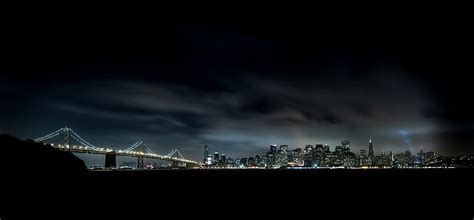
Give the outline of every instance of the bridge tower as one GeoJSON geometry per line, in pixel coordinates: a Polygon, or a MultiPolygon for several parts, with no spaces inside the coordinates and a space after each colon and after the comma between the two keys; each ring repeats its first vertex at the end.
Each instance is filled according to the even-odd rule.
{"type": "MultiPolygon", "coordinates": [[[[153,151],[146,146],[143,141],[139,140],[137,142],[130,147],[125,150],[126,151],[132,151],[132,150],[144,153],[150,153],[154,154],[153,151]]],[[[144,168],[144,156],[139,156],[141,155],[137,156],[137,168],[140,169],[144,168]]]]}
{"type": "Polygon", "coordinates": [[[71,129],[67,127],[64,128],[65,134],[65,136],[63,140],[64,144],[68,149],[71,148],[70,141],[71,143],[71,137],[70,133],[71,133],[70,131],[71,129]]]}

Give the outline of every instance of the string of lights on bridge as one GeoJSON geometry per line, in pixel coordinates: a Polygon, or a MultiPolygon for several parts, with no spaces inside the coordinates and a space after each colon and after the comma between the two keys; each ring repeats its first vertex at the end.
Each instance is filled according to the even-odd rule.
{"type": "Polygon", "coordinates": [[[147,146],[146,146],[142,140],[138,141],[131,146],[124,150],[115,150],[111,148],[97,147],[83,139],[75,132],[70,128],[64,127],[60,129],[51,133],[38,138],[34,139],[35,142],[40,142],[47,143],[47,140],[50,140],[60,135],[65,135],[63,142],[65,142],[64,144],[60,144],[48,143],[51,146],[62,150],[67,151],[78,153],[82,153],[105,154],[114,153],[118,156],[140,157],[154,159],[158,159],[167,161],[178,162],[193,164],[198,164],[198,162],[190,160],[185,159],[179,151],[178,149],[174,149],[166,155],[162,155],[155,153],[147,146]],[[75,140],[82,145],[70,145],[71,138],[75,140]],[[179,157],[174,156],[177,154],[179,157]]]}

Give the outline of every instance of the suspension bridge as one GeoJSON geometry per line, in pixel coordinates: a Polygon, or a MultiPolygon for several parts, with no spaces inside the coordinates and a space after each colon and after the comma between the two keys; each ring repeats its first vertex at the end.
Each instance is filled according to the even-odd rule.
{"type": "Polygon", "coordinates": [[[129,147],[123,150],[115,150],[111,148],[101,147],[97,147],[82,138],[73,130],[67,127],[63,127],[56,131],[33,140],[36,142],[41,142],[64,151],[79,153],[100,154],[105,155],[105,168],[111,168],[116,167],[116,156],[133,157],[137,157],[137,168],[144,168],[144,158],[162,160],[171,162],[173,167],[177,167],[181,166],[192,167],[198,166],[198,162],[186,159],[182,156],[178,149],[174,149],[166,155],[161,155],[153,152],[149,147],[145,145],[143,141],[139,140],[129,147]],[[73,144],[77,141],[77,145],[73,144]]]}

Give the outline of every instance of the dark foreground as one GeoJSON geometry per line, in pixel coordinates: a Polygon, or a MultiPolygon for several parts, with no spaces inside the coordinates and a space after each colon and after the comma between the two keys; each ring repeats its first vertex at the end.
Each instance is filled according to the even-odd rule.
{"type": "MultiPolygon", "coordinates": [[[[28,171],[21,175],[3,177],[4,195],[1,202],[12,210],[16,207],[52,207],[49,201],[53,201],[55,208],[75,208],[75,213],[86,213],[92,209],[102,211],[128,209],[163,211],[179,208],[186,209],[191,208],[201,211],[179,211],[180,216],[198,217],[212,211],[217,215],[232,215],[238,218],[245,218],[251,212],[258,216],[278,216],[279,210],[300,215],[317,216],[324,212],[336,209],[335,214],[359,216],[378,211],[387,212],[391,215],[404,214],[415,211],[414,215],[430,216],[434,214],[452,217],[462,215],[472,219],[472,204],[474,180],[473,169],[435,169],[431,170],[168,170],[146,171],[107,171],[89,172],[84,175],[74,176],[58,176],[45,178],[31,177],[28,171]]],[[[11,214],[22,215],[13,211],[11,214]]],[[[138,212],[143,215],[149,212],[138,212]]]]}
{"type": "Polygon", "coordinates": [[[342,169],[326,170],[167,170],[145,171],[88,171],[84,163],[72,154],[31,141],[23,141],[8,135],[0,135],[0,219],[49,219],[57,216],[63,219],[69,219],[83,215],[81,219],[100,218],[97,214],[105,214],[105,219],[110,219],[114,216],[133,215],[132,219],[141,219],[141,215],[152,215],[154,219],[162,219],[170,213],[178,219],[214,219],[218,220],[237,219],[281,219],[282,215],[291,215],[289,219],[319,219],[323,216],[346,215],[351,219],[367,218],[382,219],[399,215],[401,219],[412,219],[415,215],[427,220],[429,215],[451,220],[460,215],[466,219],[472,219],[473,215],[472,203],[474,180],[474,169],[372,170],[346,170],[342,169]]]}
{"type": "Polygon", "coordinates": [[[352,191],[357,188],[364,189],[395,191],[402,188],[409,190],[413,189],[428,190],[433,189],[438,192],[447,191],[455,192],[460,189],[470,189],[474,184],[474,169],[371,169],[367,170],[339,169],[282,170],[199,170],[163,170],[141,171],[92,171],[87,174],[85,180],[96,181],[113,185],[123,182],[127,182],[133,185],[141,183],[152,184],[157,187],[166,186],[181,187],[185,190],[197,186],[208,188],[217,188],[225,190],[231,187],[246,187],[253,191],[262,190],[278,189],[282,187],[294,187],[303,189],[305,185],[310,188],[319,187],[336,190],[352,191]]]}
{"type": "Polygon", "coordinates": [[[281,219],[282,215],[291,215],[289,219],[328,219],[335,215],[345,215],[350,217],[345,219],[361,219],[356,217],[383,219],[399,215],[401,219],[413,219],[415,215],[422,217],[416,219],[456,219],[460,215],[466,219],[473,219],[472,203],[474,182],[474,169],[440,169],[400,170],[386,169],[364,170],[339,169],[329,170],[169,170],[143,171],[88,171],[84,163],[72,154],[31,141],[23,141],[8,135],[0,135],[0,219],[49,219],[56,216],[62,219],[75,219],[81,215],[82,219],[101,218],[98,214],[106,215],[104,219],[110,219],[114,216],[132,215],[132,219],[144,219],[141,215],[154,216],[147,219],[170,219],[168,212],[177,219],[209,219],[216,220],[239,219],[281,219]]]}

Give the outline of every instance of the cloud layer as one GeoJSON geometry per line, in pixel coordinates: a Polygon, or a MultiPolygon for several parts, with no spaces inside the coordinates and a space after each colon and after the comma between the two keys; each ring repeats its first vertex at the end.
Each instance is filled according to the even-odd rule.
{"type": "Polygon", "coordinates": [[[447,36],[433,35],[428,25],[422,32],[415,28],[383,25],[389,27],[377,29],[355,25],[339,25],[320,26],[315,30],[309,30],[308,23],[260,23],[256,19],[233,21],[196,21],[190,22],[168,19],[149,32],[150,28],[133,27],[133,34],[123,34],[127,27],[108,25],[106,30],[98,28],[80,37],[79,45],[57,41],[33,45],[34,52],[28,54],[35,60],[10,67],[1,67],[6,76],[0,83],[2,103],[2,132],[9,133],[25,138],[37,137],[66,125],[76,130],[87,140],[98,145],[126,148],[141,138],[156,152],[165,153],[176,147],[191,159],[201,160],[203,144],[210,144],[211,150],[222,152],[234,157],[249,156],[265,152],[270,144],[287,144],[293,147],[303,147],[307,144],[326,143],[334,147],[346,138],[351,141],[353,151],[367,148],[369,137],[374,141],[375,150],[416,151],[422,144],[424,149],[453,154],[472,152],[473,117],[464,101],[473,93],[465,87],[470,84],[460,77],[460,72],[473,68],[462,64],[467,60],[458,55],[443,43],[447,36]],[[402,134],[409,135],[413,146],[408,146],[402,134]]]}

